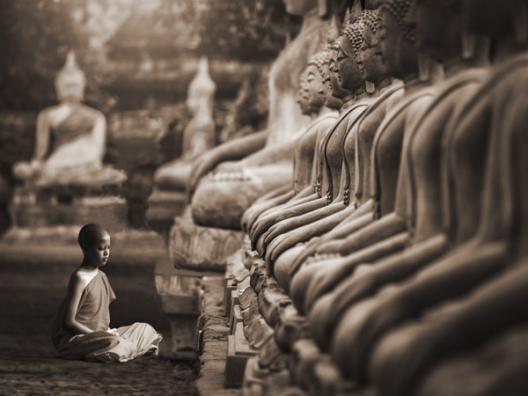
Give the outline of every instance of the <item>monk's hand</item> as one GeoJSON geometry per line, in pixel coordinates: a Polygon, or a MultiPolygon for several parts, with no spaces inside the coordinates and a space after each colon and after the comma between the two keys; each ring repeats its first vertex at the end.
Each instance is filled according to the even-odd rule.
{"type": "Polygon", "coordinates": [[[109,328],[105,331],[108,333],[114,335],[119,336],[119,333],[117,329],[115,328],[109,328]]]}

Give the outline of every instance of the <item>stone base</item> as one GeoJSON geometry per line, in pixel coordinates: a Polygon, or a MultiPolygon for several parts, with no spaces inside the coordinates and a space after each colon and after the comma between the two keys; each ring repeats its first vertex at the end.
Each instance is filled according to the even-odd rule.
{"type": "Polygon", "coordinates": [[[226,387],[240,387],[242,384],[243,378],[247,360],[256,355],[257,352],[249,345],[245,337],[243,327],[243,323],[239,322],[236,326],[233,334],[228,336],[228,348],[225,373],[225,383],[226,387]]]}
{"type": "Polygon", "coordinates": [[[199,226],[193,223],[188,209],[184,215],[175,219],[174,224],[171,230],[169,242],[170,256],[175,267],[180,268],[201,271],[224,272],[227,264],[228,258],[240,248],[243,238],[242,232],[222,229],[199,226]]]}
{"type": "Polygon", "coordinates": [[[170,349],[164,356],[172,359],[183,360],[192,360],[198,358],[199,346],[199,316],[201,312],[203,294],[201,287],[200,279],[196,277],[194,273],[189,273],[183,270],[175,270],[167,256],[166,260],[159,261],[156,270],[155,282],[163,311],[167,314],[171,329],[170,349]]]}
{"type": "Polygon", "coordinates": [[[77,225],[75,224],[98,223],[112,232],[125,230],[127,228],[128,206],[125,200],[117,195],[101,196],[79,195],[64,195],[52,193],[44,195],[24,192],[20,190],[16,191],[10,206],[11,223],[16,227],[33,228],[77,225]]]}
{"type": "Polygon", "coordinates": [[[180,216],[184,211],[187,204],[187,198],[185,192],[157,190],[155,189],[148,199],[148,209],[146,215],[147,222],[151,227],[163,235],[168,237],[172,225],[176,216],[180,216]]]}

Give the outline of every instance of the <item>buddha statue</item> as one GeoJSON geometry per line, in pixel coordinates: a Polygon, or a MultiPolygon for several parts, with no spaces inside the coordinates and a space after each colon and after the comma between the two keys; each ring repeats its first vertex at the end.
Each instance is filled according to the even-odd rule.
{"type": "Polygon", "coordinates": [[[370,163],[370,154],[374,141],[374,136],[386,113],[402,95],[401,85],[397,84],[391,85],[391,81],[386,76],[385,69],[379,57],[375,53],[376,41],[369,39],[380,31],[380,25],[378,11],[363,11],[361,21],[364,26],[360,33],[365,43],[373,43],[358,51],[355,57],[361,59],[361,68],[365,70],[362,74],[362,78],[368,78],[370,83],[374,82],[381,89],[372,95],[372,102],[357,123],[351,125],[341,147],[343,151],[343,176],[338,186],[337,196],[332,205],[335,209],[322,214],[312,222],[289,233],[283,241],[279,241],[274,251],[269,255],[271,261],[275,263],[274,272],[277,279],[283,279],[282,286],[288,288],[292,258],[302,250],[303,246],[293,246],[299,242],[304,242],[315,236],[330,232],[346,219],[351,222],[366,214],[372,216],[374,209],[374,202],[371,198],[369,191],[362,192],[360,185],[369,190],[370,176],[370,166],[363,166],[364,163],[370,163]],[[310,231],[306,232],[309,227],[310,231]]]}
{"type": "Polygon", "coordinates": [[[189,85],[188,94],[186,104],[193,116],[183,132],[182,151],[181,157],[166,164],[157,169],[154,176],[154,182],[157,187],[163,190],[168,190],[185,191],[190,174],[193,161],[200,155],[214,147],[215,143],[215,127],[213,117],[213,99],[216,88],[215,84],[209,74],[208,59],[204,57],[199,60],[197,73],[189,85]]]}
{"type": "Polygon", "coordinates": [[[189,190],[194,193],[192,197],[192,217],[197,225],[235,230],[240,229],[240,221],[243,213],[257,198],[274,189],[289,183],[292,177],[291,154],[297,138],[307,124],[309,117],[303,116],[296,100],[300,73],[305,69],[308,58],[319,48],[326,29],[326,23],[317,16],[317,1],[313,0],[298,1],[284,0],[288,12],[303,16],[303,24],[298,35],[279,56],[272,66],[269,83],[270,108],[267,131],[222,145],[196,160],[191,175],[189,190]]]}
{"type": "Polygon", "coordinates": [[[310,116],[314,119],[305,132],[298,140],[294,155],[294,170],[293,183],[286,188],[280,188],[266,196],[259,199],[245,212],[242,218],[242,227],[246,230],[251,226],[259,215],[267,210],[290,201],[301,199],[313,192],[313,186],[317,177],[316,167],[319,161],[319,152],[315,147],[319,147],[322,136],[333,124],[337,116],[335,111],[326,106],[328,90],[324,80],[326,74],[324,70],[328,55],[328,51],[324,50],[311,57],[308,62],[306,70],[302,73],[298,101],[303,114],[310,116]]]}
{"type": "MultiPolygon", "coordinates": [[[[462,110],[451,119],[444,142],[446,182],[449,187],[447,198],[447,227],[453,247],[446,254],[422,267],[409,278],[380,290],[376,295],[348,307],[337,327],[333,342],[333,356],[347,376],[364,382],[367,362],[372,358],[372,374],[378,378],[384,377],[388,386],[407,383],[409,371],[396,380],[391,376],[401,374],[395,367],[406,364],[403,354],[411,354],[408,342],[401,342],[410,334],[393,329],[406,321],[411,321],[427,312],[433,314],[438,306],[458,298],[464,306],[464,297],[487,282],[491,282],[505,270],[515,254],[522,251],[521,244],[514,243],[522,238],[523,206],[521,184],[515,177],[522,172],[524,164],[514,151],[524,148],[523,140],[520,136],[525,117],[523,96],[526,71],[526,44],[521,45],[512,38],[516,10],[523,9],[520,2],[506,4],[505,8],[469,2],[472,6],[468,15],[472,25],[478,20],[479,33],[492,31],[496,41],[495,65],[483,84],[469,93],[462,110]],[[468,201],[478,209],[468,209],[468,201]],[[505,18],[505,10],[510,10],[509,18],[505,18]],[[389,374],[388,367],[395,370],[389,374]]],[[[439,351],[432,339],[430,346],[425,343],[424,356],[432,350],[439,351]]],[[[481,329],[492,322],[471,324],[481,329]]],[[[444,314],[449,318],[451,309],[447,304],[444,314]]],[[[518,39],[526,42],[525,29],[518,39]]],[[[479,310],[486,310],[485,305],[479,305],[479,310]]],[[[501,323],[500,316],[493,321],[501,323]]]]}
{"type": "MultiPolygon", "coordinates": [[[[348,276],[344,276],[336,288],[316,302],[311,315],[314,326],[312,330],[322,347],[328,348],[331,332],[343,311],[348,306],[373,293],[385,284],[403,279],[446,252],[448,248],[449,236],[445,233],[444,224],[446,217],[442,203],[438,198],[443,196],[447,187],[442,179],[442,170],[439,159],[443,157],[442,150],[442,142],[445,137],[451,114],[460,111],[464,103],[462,99],[479,86],[487,72],[485,67],[481,67],[483,55],[478,53],[463,56],[462,41],[462,23],[461,8],[445,2],[435,2],[427,5],[425,1],[419,1],[417,11],[418,15],[417,34],[418,47],[445,64],[446,79],[434,87],[434,100],[427,108],[427,117],[422,117],[413,129],[407,132],[408,140],[403,155],[408,157],[412,165],[409,169],[410,180],[411,222],[409,226],[413,231],[410,246],[401,252],[373,262],[367,265],[363,263],[356,271],[352,270],[348,276]],[[438,20],[437,15],[446,15],[449,19],[451,36],[441,35],[430,19],[438,20]],[[330,305],[333,309],[327,310],[330,305]]],[[[321,289],[314,284],[311,288],[310,302],[316,298],[321,289]]]]}
{"type": "Polygon", "coordinates": [[[19,162],[14,165],[13,172],[16,178],[24,182],[25,186],[29,188],[42,188],[58,186],[78,186],[92,188],[97,188],[104,185],[121,186],[126,179],[126,175],[122,172],[102,164],[106,145],[106,123],[105,116],[99,111],[82,104],[86,82],[85,76],[82,70],[78,67],[74,53],[69,51],[65,64],[59,72],[55,81],[55,87],[59,104],[41,111],[37,118],[36,145],[34,156],[30,162],[19,162]]]}
{"type": "Polygon", "coordinates": [[[148,208],[146,216],[150,226],[161,231],[168,231],[173,222],[174,217],[182,213],[186,207],[187,201],[186,190],[194,160],[201,155],[214,147],[215,143],[215,126],[213,116],[213,100],[216,88],[215,84],[209,74],[208,59],[204,57],[199,60],[197,73],[189,85],[186,105],[192,115],[191,119],[184,129],[182,139],[182,153],[180,157],[162,165],[156,171],[153,178],[154,188],[148,200],[148,208]]]}
{"type": "MultiPolygon", "coordinates": [[[[373,163],[369,168],[370,175],[366,174],[362,177],[370,179],[370,183],[359,184],[355,194],[367,189],[368,193],[364,204],[374,208],[356,218],[346,219],[312,246],[308,246],[308,253],[331,254],[342,257],[317,260],[305,265],[299,259],[290,266],[291,281],[290,290],[293,300],[300,312],[305,312],[319,296],[331,290],[346,275],[352,273],[357,266],[363,263],[377,260],[403,249],[409,241],[409,233],[405,231],[411,221],[408,215],[406,200],[408,185],[406,156],[401,155],[402,147],[406,147],[409,133],[432,99],[431,78],[418,79],[418,55],[415,48],[414,31],[408,29],[405,19],[394,17],[392,10],[384,6],[382,10],[384,35],[382,42],[382,54],[390,74],[405,81],[405,94],[389,111],[373,136],[365,129],[362,136],[369,136],[374,148],[371,152],[371,157],[365,160],[373,163]],[[392,199],[381,199],[385,194],[392,199]]],[[[300,259],[308,257],[305,252],[300,259]]],[[[402,8],[406,13],[409,8],[402,8]]]]}
{"type": "MultiPolygon", "coordinates": [[[[366,103],[351,106],[343,111],[339,119],[321,138],[318,147],[318,161],[316,165],[316,176],[312,184],[312,194],[300,200],[292,200],[285,205],[273,208],[259,217],[251,229],[250,235],[258,250],[262,254],[265,248],[265,239],[273,232],[272,228],[289,219],[295,219],[301,215],[311,213],[328,205],[333,191],[330,191],[331,179],[335,179],[335,184],[339,185],[341,166],[341,154],[338,143],[347,130],[347,125],[349,121],[357,118],[366,107],[366,103]],[[335,160],[334,173],[329,173],[333,168],[327,164],[330,157],[335,160]],[[337,153],[334,157],[327,151],[333,147],[337,153]],[[327,191],[323,197],[322,191],[327,191]]],[[[355,89],[355,94],[360,99],[364,94],[364,83],[359,77],[359,72],[348,74],[351,89],[343,92],[350,92],[355,89]]],[[[358,71],[358,64],[350,62],[351,67],[358,71]]],[[[334,95],[343,95],[333,89],[334,95]]]]}

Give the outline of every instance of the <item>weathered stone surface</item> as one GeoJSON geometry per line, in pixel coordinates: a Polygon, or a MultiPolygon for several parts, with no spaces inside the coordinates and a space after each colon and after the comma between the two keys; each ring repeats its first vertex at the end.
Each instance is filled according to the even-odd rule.
{"type": "Polygon", "coordinates": [[[293,305],[288,305],[281,311],[279,321],[275,327],[275,339],[281,350],[287,353],[291,352],[294,343],[301,338],[308,338],[310,334],[309,324],[305,316],[299,315],[296,309],[293,305]]]}
{"type": "Polygon", "coordinates": [[[14,226],[31,228],[42,227],[81,225],[87,223],[99,223],[112,232],[124,230],[127,226],[128,208],[126,201],[118,196],[87,196],[75,197],[70,202],[70,196],[66,202],[61,202],[61,196],[52,195],[43,200],[31,194],[27,196],[19,190],[15,195],[10,207],[11,221],[14,226]]]}
{"type": "Polygon", "coordinates": [[[149,197],[147,202],[148,206],[146,214],[146,219],[149,225],[154,229],[164,234],[168,234],[175,218],[183,213],[187,203],[187,198],[185,192],[167,191],[155,190],[149,197]]]}
{"type": "Polygon", "coordinates": [[[266,321],[271,327],[275,327],[279,320],[280,314],[287,306],[292,304],[290,297],[281,290],[276,284],[273,279],[268,279],[267,283],[267,287],[263,287],[258,294],[259,310],[266,321]]]}
{"type": "Polygon", "coordinates": [[[187,211],[183,216],[177,217],[171,230],[169,245],[172,262],[177,267],[203,271],[207,271],[224,272],[228,257],[234,253],[241,245],[243,236],[241,232],[227,230],[207,227],[202,227],[194,224],[187,211]]]}
{"type": "Polygon", "coordinates": [[[240,387],[242,384],[246,363],[249,358],[256,355],[257,351],[251,348],[245,338],[243,331],[243,324],[238,322],[234,334],[228,337],[228,349],[225,372],[225,381],[226,387],[240,387]]]}
{"type": "Polygon", "coordinates": [[[197,381],[197,386],[199,394],[204,395],[217,395],[221,396],[228,395],[235,395],[240,392],[224,388],[224,381],[225,361],[227,354],[227,338],[230,333],[226,319],[222,312],[223,277],[217,276],[207,276],[202,278],[202,284],[204,292],[204,298],[202,314],[203,319],[202,348],[202,353],[200,357],[201,364],[200,377],[197,381]]]}
{"type": "Polygon", "coordinates": [[[281,371],[286,369],[288,361],[287,356],[281,351],[276,343],[274,338],[272,337],[265,342],[259,350],[259,363],[260,367],[266,368],[273,372],[281,371]]]}

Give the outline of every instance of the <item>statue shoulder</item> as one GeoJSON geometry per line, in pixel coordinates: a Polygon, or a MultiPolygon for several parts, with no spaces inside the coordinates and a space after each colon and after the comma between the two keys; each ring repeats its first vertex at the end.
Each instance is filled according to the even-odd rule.
{"type": "Polygon", "coordinates": [[[79,110],[84,114],[94,119],[101,119],[106,120],[106,115],[105,117],[104,113],[97,109],[96,109],[84,104],[79,105],[79,110]]]}

